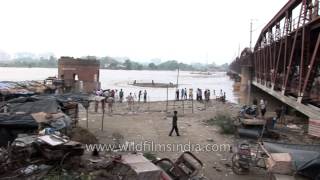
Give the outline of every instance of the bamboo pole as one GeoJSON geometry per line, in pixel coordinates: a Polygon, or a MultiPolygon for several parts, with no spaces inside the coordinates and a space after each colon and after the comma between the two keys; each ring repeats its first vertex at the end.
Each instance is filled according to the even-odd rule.
{"type": "Polygon", "coordinates": [[[89,108],[90,107],[86,108],[86,127],[88,130],[88,110],[89,108]]]}
{"type": "Polygon", "coordinates": [[[101,101],[102,107],[102,116],[101,127],[101,131],[103,131],[104,127],[104,123],[105,109],[105,100],[103,100],[101,101]]]}
{"type": "Polygon", "coordinates": [[[168,90],[169,86],[167,86],[167,93],[166,106],[166,112],[168,112],[168,90]]]}
{"type": "Polygon", "coordinates": [[[183,114],[184,116],[184,100],[182,100],[182,104],[183,114]]]}

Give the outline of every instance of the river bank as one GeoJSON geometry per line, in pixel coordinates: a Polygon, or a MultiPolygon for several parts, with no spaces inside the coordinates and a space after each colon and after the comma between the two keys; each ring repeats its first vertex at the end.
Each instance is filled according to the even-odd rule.
{"type": "MultiPolygon", "coordinates": [[[[137,104],[134,111],[129,111],[126,104],[122,104],[116,103],[113,114],[105,114],[103,131],[101,131],[102,113],[100,107],[98,113],[95,113],[93,109],[89,109],[89,129],[97,138],[101,144],[125,144],[129,142],[142,143],[147,142],[156,144],[173,145],[180,144],[185,145],[190,144],[197,145],[204,147],[210,144],[219,146],[222,145],[232,145],[234,142],[234,135],[229,135],[221,134],[219,127],[206,125],[205,121],[214,117],[219,113],[228,113],[232,116],[236,116],[240,108],[238,105],[228,102],[224,103],[213,100],[206,105],[200,102],[194,101],[194,112],[192,113],[190,102],[184,102],[185,109],[183,113],[183,109],[182,101],[178,102],[170,101],[169,104],[168,114],[166,111],[166,102],[161,101],[148,103],[143,103],[137,104]],[[178,112],[178,125],[181,136],[177,137],[175,134],[171,137],[168,136],[171,126],[173,106],[174,102],[176,104],[175,108],[178,112]]],[[[263,172],[254,172],[247,176],[238,176],[233,173],[231,169],[231,153],[227,150],[220,149],[224,151],[196,151],[192,152],[204,163],[204,168],[203,175],[210,179],[228,179],[232,180],[236,178],[241,179],[264,179],[265,175],[263,172]]],[[[175,159],[183,152],[179,151],[157,151],[153,152],[157,157],[175,159]]],[[[80,126],[86,127],[86,114],[83,108],[80,112],[80,126]]]]}

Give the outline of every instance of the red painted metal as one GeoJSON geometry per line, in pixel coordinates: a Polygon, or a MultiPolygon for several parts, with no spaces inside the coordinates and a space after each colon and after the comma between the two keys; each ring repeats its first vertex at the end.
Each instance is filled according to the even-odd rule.
{"type": "MultiPolygon", "coordinates": [[[[274,87],[274,91],[281,91],[285,92],[284,95],[289,95],[296,97],[298,102],[317,102],[320,108],[320,95],[315,95],[315,86],[313,82],[317,76],[320,76],[320,71],[319,43],[320,26],[319,5],[318,0],[289,0],[286,4],[269,22],[262,30],[252,53],[252,67],[254,79],[259,83],[269,88],[274,87]],[[293,13],[299,11],[299,14],[293,13]]],[[[230,67],[238,67],[235,69],[240,69],[240,67],[244,61],[241,56],[240,60],[235,61],[230,67]]]]}
{"type": "Polygon", "coordinates": [[[314,65],[316,57],[319,51],[320,43],[320,35],[319,33],[315,48],[313,52],[313,53],[310,64],[308,66],[308,70],[304,83],[302,91],[302,93],[303,95],[305,91],[310,77],[312,71],[315,67],[315,63],[314,65]]]}

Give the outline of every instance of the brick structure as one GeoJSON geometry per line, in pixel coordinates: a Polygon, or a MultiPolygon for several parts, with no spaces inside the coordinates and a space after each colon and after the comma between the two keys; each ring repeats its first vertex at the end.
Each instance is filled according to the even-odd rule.
{"type": "Polygon", "coordinates": [[[100,88],[99,76],[100,63],[98,60],[94,59],[82,59],[78,58],[76,59],[72,57],[61,57],[58,62],[58,73],[59,79],[63,80],[64,84],[64,90],[66,91],[81,92],[85,92],[89,93],[96,89],[100,88]]]}

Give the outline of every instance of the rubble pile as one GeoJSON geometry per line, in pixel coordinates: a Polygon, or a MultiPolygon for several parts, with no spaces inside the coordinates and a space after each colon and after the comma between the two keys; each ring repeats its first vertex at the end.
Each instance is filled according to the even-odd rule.
{"type": "Polygon", "coordinates": [[[14,98],[1,104],[0,109],[0,148],[0,174],[6,177],[17,177],[30,175],[39,170],[48,170],[52,167],[56,167],[57,164],[61,164],[65,159],[76,156],[80,156],[84,153],[84,149],[81,143],[69,139],[68,135],[78,120],[78,116],[71,113],[72,112],[77,113],[78,103],[88,104],[88,95],[66,95],[49,95],[22,97],[14,98]]]}

